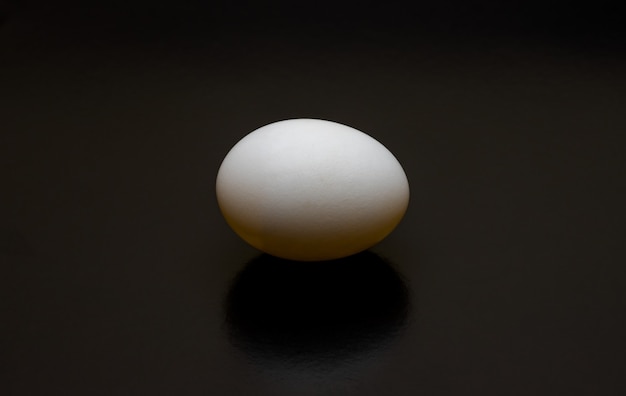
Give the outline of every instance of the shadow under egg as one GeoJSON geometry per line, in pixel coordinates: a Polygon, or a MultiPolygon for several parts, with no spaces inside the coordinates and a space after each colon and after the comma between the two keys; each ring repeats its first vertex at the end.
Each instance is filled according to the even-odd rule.
{"type": "Polygon", "coordinates": [[[231,342],[254,360],[261,360],[264,364],[285,365],[290,367],[329,368],[364,358],[383,347],[397,335],[407,322],[409,310],[409,291],[399,275],[387,262],[374,253],[367,251],[353,256],[336,260],[319,262],[298,262],[286,260],[263,254],[250,261],[236,277],[225,301],[225,316],[231,342]]]}

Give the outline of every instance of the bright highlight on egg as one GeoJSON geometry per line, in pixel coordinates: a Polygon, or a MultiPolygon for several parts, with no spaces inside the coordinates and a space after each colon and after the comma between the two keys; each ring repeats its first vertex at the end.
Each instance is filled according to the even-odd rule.
{"type": "Polygon", "coordinates": [[[253,131],[238,142],[225,157],[218,172],[216,184],[217,200],[222,213],[230,227],[244,240],[259,250],[281,258],[304,261],[329,260],[348,256],[370,248],[386,237],[398,224],[406,211],[409,200],[409,185],[404,171],[394,155],[375,139],[351,127],[330,121],[314,119],[292,119],[272,123],[253,131]]]}

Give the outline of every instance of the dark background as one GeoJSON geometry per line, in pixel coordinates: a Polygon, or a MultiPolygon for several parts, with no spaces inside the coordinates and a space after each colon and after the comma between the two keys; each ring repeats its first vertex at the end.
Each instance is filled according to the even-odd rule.
{"type": "Polygon", "coordinates": [[[0,395],[36,395],[617,395],[626,394],[626,277],[625,226],[626,60],[624,14],[616,2],[428,1],[367,3],[354,1],[287,2],[121,1],[0,1],[0,395]],[[402,224],[372,252],[331,263],[289,263],[259,255],[228,229],[217,208],[213,183],[222,157],[246,133],[273,121],[300,117],[326,118],[361,129],[384,143],[403,164],[412,188],[411,204],[402,224]]]}

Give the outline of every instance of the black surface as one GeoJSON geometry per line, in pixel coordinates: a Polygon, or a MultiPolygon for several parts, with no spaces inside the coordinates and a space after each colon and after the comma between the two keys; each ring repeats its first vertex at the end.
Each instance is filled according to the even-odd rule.
{"type": "Polygon", "coordinates": [[[0,394],[17,395],[562,395],[617,395],[626,394],[626,284],[625,219],[626,68],[623,17],[616,1],[561,6],[558,2],[432,2],[363,4],[351,1],[310,3],[134,2],[27,1],[0,2],[0,215],[0,394]],[[221,160],[236,141],[249,132],[272,121],[299,117],[328,119],[353,126],[377,138],[395,154],[406,170],[412,193],[408,214],[398,228],[370,253],[322,265],[291,263],[260,255],[230,232],[217,207],[213,183],[221,160]]]}

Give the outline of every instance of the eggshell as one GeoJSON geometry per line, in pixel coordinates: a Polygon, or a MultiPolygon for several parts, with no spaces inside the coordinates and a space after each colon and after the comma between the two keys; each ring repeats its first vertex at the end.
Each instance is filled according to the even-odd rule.
{"type": "Polygon", "coordinates": [[[409,186],[405,173],[394,155],[375,139],[353,128],[334,122],[315,119],[292,119],[272,123],[253,131],[238,142],[225,157],[218,172],[216,184],[217,200],[222,213],[230,227],[249,244],[271,255],[288,259],[306,261],[335,259],[351,255],[372,247],[388,235],[398,224],[406,211],[409,199],[409,186]]]}

